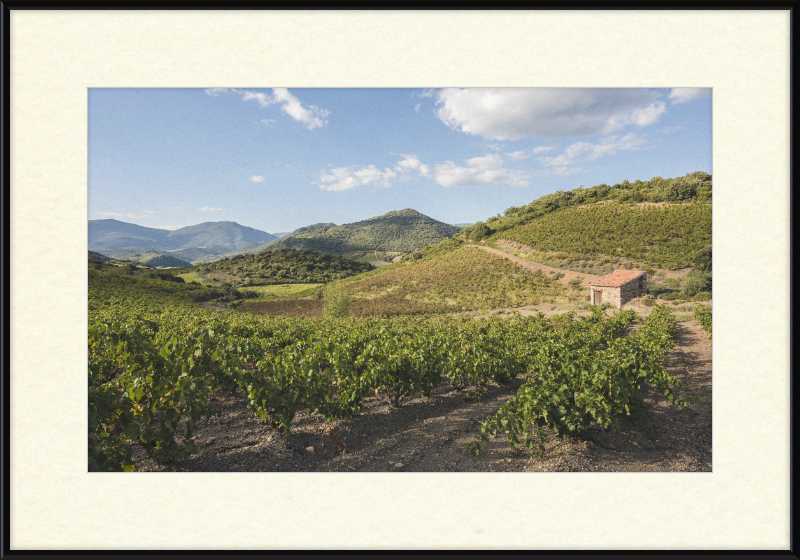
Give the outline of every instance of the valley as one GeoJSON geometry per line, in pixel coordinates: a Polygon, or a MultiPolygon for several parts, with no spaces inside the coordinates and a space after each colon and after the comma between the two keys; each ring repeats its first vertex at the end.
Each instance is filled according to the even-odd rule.
{"type": "Polygon", "coordinates": [[[107,223],[90,226],[89,303],[90,470],[196,471],[484,471],[711,471],[711,176],[700,172],[681,177],[561,191],[471,225],[450,226],[408,208],[345,225],[318,223],[278,237],[230,222],[159,233],[107,223]],[[647,294],[618,307],[589,305],[589,283],[615,270],[647,271],[647,294]],[[124,244],[146,240],[152,248],[124,244]]]}

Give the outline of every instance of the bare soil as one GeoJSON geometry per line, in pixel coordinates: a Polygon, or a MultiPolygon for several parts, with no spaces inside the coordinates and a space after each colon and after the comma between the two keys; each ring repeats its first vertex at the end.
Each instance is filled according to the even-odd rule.
{"type": "Polygon", "coordinates": [[[383,394],[365,399],[363,410],[351,419],[329,423],[318,415],[297,414],[292,423],[292,434],[287,436],[266,426],[247,409],[247,398],[241,393],[214,396],[212,403],[223,415],[197,422],[196,442],[199,452],[183,462],[159,465],[149,459],[140,445],[133,446],[137,471],[210,472],[247,471],[316,472],[373,472],[396,471],[433,472],[478,472],[521,471],[552,472],[594,471],[675,472],[712,470],[711,341],[694,320],[678,322],[675,339],[676,345],[663,365],[685,385],[675,390],[693,403],[689,408],[675,407],[651,387],[642,388],[641,396],[650,404],[661,436],[656,440],[648,439],[642,427],[623,416],[619,430],[612,434],[592,425],[580,437],[563,439],[550,435],[545,456],[541,459],[511,450],[503,436],[492,439],[477,458],[462,450],[480,429],[480,423],[514,395],[523,380],[515,379],[503,384],[492,383],[480,403],[468,402],[446,379],[431,396],[402,401],[400,408],[392,408],[383,394]]]}
{"type": "MultiPolygon", "coordinates": [[[[588,274],[578,273],[573,271],[552,267],[515,256],[504,251],[483,245],[472,245],[473,246],[510,260],[516,264],[530,271],[540,271],[543,273],[550,274],[556,272],[565,275],[557,280],[559,284],[568,285],[569,281],[575,278],[582,278],[581,285],[588,288],[591,283],[600,278],[600,276],[588,274]]],[[[498,245],[504,246],[504,242],[501,240],[498,245]]],[[[505,245],[511,246],[506,243],[505,245]]]]}

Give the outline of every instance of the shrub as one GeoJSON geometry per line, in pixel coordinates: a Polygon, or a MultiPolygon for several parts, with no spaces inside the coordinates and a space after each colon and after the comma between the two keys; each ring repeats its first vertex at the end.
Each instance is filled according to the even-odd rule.
{"type": "Polygon", "coordinates": [[[576,289],[580,287],[582,281],[582,277],[577,277],[568,281],[568,283],[572,288],[576,288],[576,289]]]}
{"type": "Polygon", "coordinates": [[[683,282],[682,293],[688,296],[693,296],[701,292],[707,292],[711,290],[712,284],[712,278],[711,273],[703,272],[697,269],[693,269],[683,282]]]}
{"type": "Polygon", "coordinates": [[[712,246],[709,245],[695,252],[694,261],[694,269],[701,272],[710,273],[712,272],[712,246]]]}
{"type": "Polygon", "coordinates": [[[644,297],[646,298],[642,298],[641,303],[646,306],[648,307],[652,307],[654,303],[654,299],[653,299],[649,297],[644,297]]]}
{"type": "Polygon", "coordinates": [[[349,308],[350,302],[346,287],[343,285],[329,285],[324,288],[323,299],[324,303],[323,312],[324,316],[329,317],[345,317],[349,315],[349,308]]]}

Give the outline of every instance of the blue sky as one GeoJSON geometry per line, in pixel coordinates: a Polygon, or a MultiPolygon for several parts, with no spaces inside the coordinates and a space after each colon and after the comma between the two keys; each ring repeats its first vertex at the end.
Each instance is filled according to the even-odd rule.
{"type": "Polygon", "coordinates": [[[149,227],[170,229],[224,219],[275,234],[318,222],[350,223],[408,207],[447,223],[473,223],[555,191],[659,177],[670,178],[699,170],[712,173],[711,90],[703,88],[601,88],[290,89],[244,88],[181,89],[93,88],[89,90],[88,219],[116,219],[149,227]]]}

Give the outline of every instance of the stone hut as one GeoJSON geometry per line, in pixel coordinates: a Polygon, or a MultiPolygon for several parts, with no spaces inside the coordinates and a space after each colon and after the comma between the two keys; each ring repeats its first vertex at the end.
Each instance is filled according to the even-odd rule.
{"type": "Polygon", "coordinates": [[[647,289],[647,276],[646,272],[635,270],[615,270],[614,272],[598,279],[590,284],[590,300],[592,305],[598,305],[607,301],[617,307],[621,307],[629,301],[646,293],[647,289]]]}

